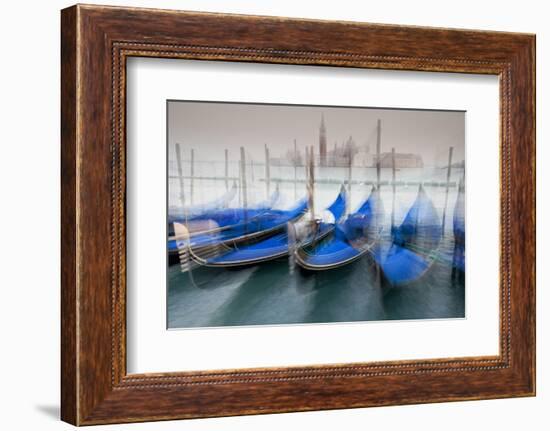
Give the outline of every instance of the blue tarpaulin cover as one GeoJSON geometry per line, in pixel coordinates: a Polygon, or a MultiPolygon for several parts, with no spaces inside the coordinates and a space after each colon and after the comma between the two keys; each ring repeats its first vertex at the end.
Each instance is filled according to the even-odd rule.
{"type": "MultiPolygon", "coordinates": [[[[297,218],[304,214],[307,209],[307,200],[304,198],[299,201],[291,208],[287,210],[269,209],[258,214],[258,210],[248,210],[247,217],[243,217],[238,224],[232,225],[224,229],[210,233],[196,234],[190,237],[190,247],[201,247],[213,245],[234,239],[246,235],[272,229],[283,228],[287,222],[297,218]]],[[[178,246],[176,240],[170,240],[168,244],[169,250],[177,250],[178,246]]]]}
{"type": "Polygon", "coordinates": [[[431,264],[430,254],[438,247],[442,232],[441,224],[435,208],[421,185],[417,197],[400,226],[392,228],[392,236],[389,244],[381,244],[375,249],[374,258],[379,265],[386,279],[393,285],[400,285],[409,283],[418,279],[427,271],[431,264]]]}
{"type": "MultiPolygon", "coordinates": [[[[240,265],[260,261],[264,261],[286,255],[288,252],[288,234],[285,228],[285,231],[255,243],[235,247],[230,251],[214,257],[205,260],[206,265],[240,265]]],[[[335,201],[326,209],[334,215],[335,219],[340,218],[345,211],[346,203],[346,197],[345,190],[341,190],[335,201]]],[[[320,237],[325,236],[329,229],[333,229],[334,225],[327,223],[320,223],[317,232],[313,235],[320,237]]],[[[262,226],[266,226],[273,222],[272,218],[262,216],[262,226]]],[[[307,206],[307,199],[303,199],[300,206],[304,213],[307,206]]],[[[305,239],[306,243],[314,238],[313,237],[305,239]]],[[[291,216],[287,221],[297,218],[291,216]]],[[[293,214],[297,211],[292,211],[293,214]]]]}
{"type": "Polygon", "coordinates": [[[356,248],[350,241],[361,239],[367,239],[369,233],[373,234],[379,229],[370,229],[375,222],[379,219],[383,210],[378,190],[373,189],[368,199],[363,202],[357,210],[343,221],[337,224],[332,234],[318,243],[301,248],[298,252],[299,256],[298,263],[307,268],[331,268],[339,266],[351,261],[360,256],[364,250],[358,247],[356,248]]]}
{"type": "Polygon", "coordinates": [[[453,258],[453,266],[458,269],[464,272],[465,270],[465,256],[464,252],[465,248],[465,214],[464,191],[464,183],[461,181],[457,198],[454,210],[453,221],[453,230],[455,242],[455,248],[453,258]]]}

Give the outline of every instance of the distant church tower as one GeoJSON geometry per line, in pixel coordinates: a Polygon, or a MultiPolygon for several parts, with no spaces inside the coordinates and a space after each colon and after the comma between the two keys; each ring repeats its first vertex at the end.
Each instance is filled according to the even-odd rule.
{"type": "Polygon", "coordinates": [[[327,166],[327,146],[326,129],[324,119],[324,115],[322,114],[320,127],[319,132],[319,160],[320,166],[327,166]]]}

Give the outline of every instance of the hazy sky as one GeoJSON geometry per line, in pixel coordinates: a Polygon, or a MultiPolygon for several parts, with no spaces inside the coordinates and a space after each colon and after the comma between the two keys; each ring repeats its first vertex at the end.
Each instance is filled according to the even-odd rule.
{"type": "Polygon", "coordinates": [[[268,144],[272,157],[283,156],[287,150],[293,148],[293,139],[297,140],[298,147],[302,152],[305,146],[314,145],[318,155],[319,127],[322,113],[325,119],[328,149],[332,149],[336,141],[339,145],[351,135],[359,146],[369,144],[372,153],[376,147],[376,123],[379,118],[382,125],[381,144],[382,152],[389,151],[395,146],[396,152],[421,154],[426,165],[445,165],[449,147],[454,146],[453,162],[464,160],[465,132],[465,112],[443,111],[427,111],[360,108],[322,107],[312,106],[222,103],[169,101],[168,106],[168,124],[169,158],[174,159],[174,143],[179,142],[185,154],[194,147],[197,160],[223,160],[223,149],[229,149],[230,157],[237,159],[240,146],[244,146],[250,156],[260,162],[264,160],[264,144],[268,144]]]}

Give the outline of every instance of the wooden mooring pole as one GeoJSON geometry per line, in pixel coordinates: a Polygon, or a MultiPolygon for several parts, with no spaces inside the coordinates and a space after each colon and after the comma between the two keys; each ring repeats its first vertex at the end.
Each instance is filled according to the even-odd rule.
{"type": "Polygon", "coordinates": [[[312,204],[313,214],[315,214],[315,158],[314,147],[315,146],[311,145],[310,150],[311,163],[310,167],[311,171],[310,174],[312,186],[312,204]]]}
{"type": "Polygon", "coordinates": [[[185,196],[184,187],[183,166],[181,152],[180,144],[176,142],[175,146],[176,154],[177,172],[178,170],[179,186],[180,192],[179,196],[182,209],[185,208],[185,196]]]}
{"type": "Polygon", "coordinates": [[[377,121],[377,135],[376,154],[377,160],[376,164],[377,178],[377,185],[378,189],[380,187],[381,177],[381,121],[379,118],[377,121]]]}
{"type": "Polygon", "coordinates": [[[240,147],[240,155],[241,159],[240,163],[241,177],[241,183],[242,203],[243,207],[246,211],[247,207],[247,192],[246,171],[246,167],[245,152],[244,147],[240,147]]]}
{"type": "Polygon", "coordinates": [[[310,216],[312,221],[316,220],[315,219],[314,191],[314,151],[313,146],[311,146],[308,154],[306,147],[307,161],[306,165],[307,177],[308,199],[308,204],[310,211],[310,216]]]}
{"type": "Polygon", "coordinates": [[[392,200],[391,221],[391,226],[392,232],[395,225],[395,208],[396,186],[396,171],[395,152],[395,148],[392,148],[392,200]]]}
{"type": "Polygon", "coordinates": [[[267,145],[267,144],[264,145],[265,153],[265,173],[266,191],[266,195],[267,199],[269,199],[270,193],[270,158],[269,149],[267,145]]]}
{"type": "Polygon", "coordinates": [[[349,153],[348,180],[347,178],[348,186],[348,195],[346,201],[346,214],[349,214],[351,209],[351,202],[352,174],[353,160],[353,156],[351,148],[349,148],[349,153]]]}
{"type": "Polygon", "coordinates": [[[297,147],[296,139],[294,139],[294,199],[296,202],[297,196],[297,162],[298,158],[297,147]]]}
{"type": "Polygon", "coordinates": [[[451,174],[452,166],[453,149],[452,145],[449,149],[448,162],[447,173],[446,184],[445,201],[443,210],[442,221],[442,233],[444,234],[445,229],[445,225],[446,211],[448,202],[449,186],[451,174]]]}
{"type": "Polygon", "coordinates": [[[225,149],[224,154],[225,152],[225,188],[227,192],[229,188],[228,180],[229,176],[228,161],[229,157],[228,156],[228,149],[225,149]]]}
{"type": "Polygon", "coordinates": [[[193,205],[194,199],[194,162],[195,156],[194,149],[191,149],[191,156],[190,177],[190,204],[193,205]]]}

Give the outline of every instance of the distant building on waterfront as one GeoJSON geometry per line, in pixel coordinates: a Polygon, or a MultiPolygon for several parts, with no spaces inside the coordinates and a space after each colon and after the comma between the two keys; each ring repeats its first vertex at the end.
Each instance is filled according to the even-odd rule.
{"type": "MultiPolygon", "coordinates": [[[[422,157],[420,155],[409,153],[395,153],[395,162],[396,168],[423,168],[424,166],[422,157]]],[[[383,168],[392,168],[392,152],[385,152],[380,154],[380,166],[383,168]]],[[[374,166],[377,162],[377,158],[375,154],[374,159],[374,166]]]]}
{"type": "Polygon", "coordinates": [[[303,166],[304,164],[300,150],[289,149],[286,153],[285,157],[280,164],[281,165],[285,165],[284,161],[285,161],[291,166],[303,166]]]}
{"type": "Polygon", "coordinates": [[[272,166],[305,166],[305,157],[300,149],[289,149],[283,156],[279,157],[270,157],[269,161],[272,166]]]}
{"type": "Polygon", "coordinates": [[[352,136],[348,136],[350,137],[339,146],[336,141],[332,150],[328,152],[326,158],[326,162],[325,166],[336,167],[347,167],[351,164],[353,165],[354,158],[358,150],[357,146],[352,136]]]}
{"type": "Polygon", "coordinates": [[[370,151],[370,147],[367,143],[363,145],[358,147],[357,151],[354,155],[353,160],[353,167],[370,167],[374,166],[374,155],[370,151]]]}
{"type": "MultiPolygon", "coordinates": [[[[319,128],[319,140],[318,153],[314,155],[315,165],[322,167],[347,167],[351,166],[355,168],[371,168],[376,167],[378,158],[376,152],[372,152],[368,140],[358,145],[351,134],[346,140],[342,140],[340,144],[336,141],[330,151],[327,147],[327,128],[325,122],[324,116],[322,113],[319,128]]],[[[270,157],[270,164],[273,166],[305,166],[307,157],[299,150],[294,142],[294,149],[289,149],[279,157],[270,157]]],[[[395,160],[396,168],[424,168],[423,158],[420,155],[411,153],[395,153],[395,160]]],[[[380,154],[380,164],[382,168],[392,168],[392,152],[384,152],[380,154]]],[[[313,152],[315,147],[310,147],[313,152]]]]}

